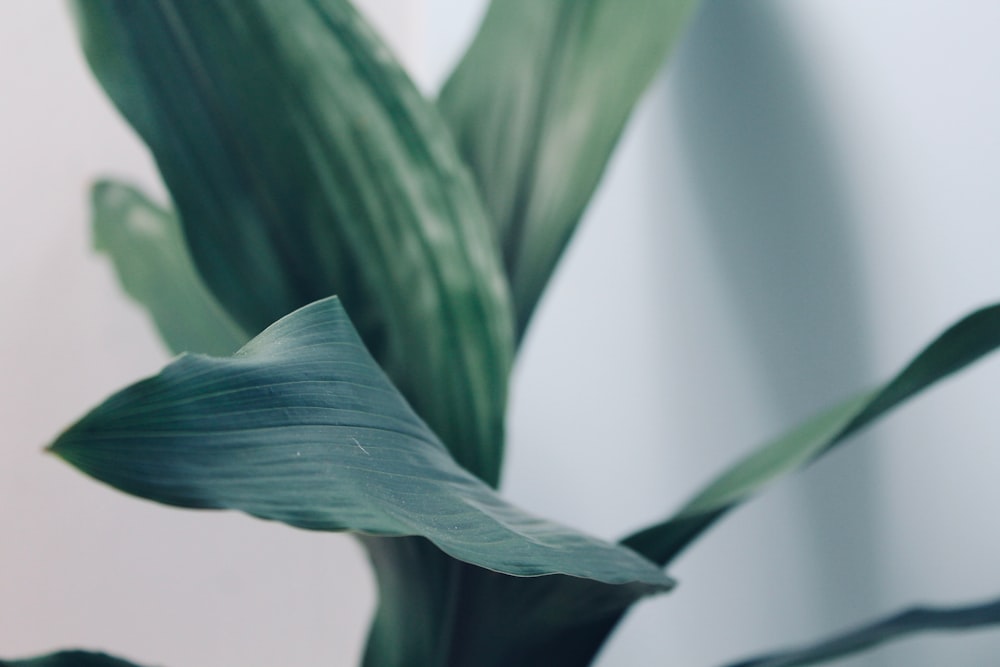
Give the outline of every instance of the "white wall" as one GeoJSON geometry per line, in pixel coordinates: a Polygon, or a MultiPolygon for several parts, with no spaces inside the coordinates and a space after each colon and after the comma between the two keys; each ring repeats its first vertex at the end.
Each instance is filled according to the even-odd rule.
{"type": "MultiPolygon", "coordinates": [[[[1000,96],[995,35],[1000,6],[972,0],[713,1],[707,4],[673,63],[645,100],[529,336],[514,385],[506,491],[529,507],[611,538],[659,518],[735,455],[831,400],[886,376],[956,316],[1000,296],[999,240],[1000,96]]],[[[0,330],[0,416],[6,432],[0,453],[0,655],[21,655],[74,645],[106,648],[141,661],[182,666],[355,665],[374,596],[362,555],[347,537],[306,533],[226,513],[184,512],[130,499],[96,484],[38,450],[64,426],[119,386],[158,369],[164,358],[143,315],[119,294],[107,265],[88,251],[85,186],[96,174],[121,174],[161,192],[147,155],[105,100],[81,62],[61,2],[6,0],[0,8],[0,208],[8,217],[9,241],[0,247],[2,326],[0,330]]],[[[635,613],[605,655],[605,665],[708,665],[826,632],[909,603],[971,600],[1000,592],[1000,541],[995,536],[1000,423],[993,406],[1000,367],[993,360],[919,400],[834,456],[733,515],[677,564],[681,589],[635,613]]],[[[469,36],[482,2],[373,0],[366,4],[430,90],[469,36]]],[[[993,665],[1000,646],[996,633],[910,641],[844,665],[993,665]]]]}

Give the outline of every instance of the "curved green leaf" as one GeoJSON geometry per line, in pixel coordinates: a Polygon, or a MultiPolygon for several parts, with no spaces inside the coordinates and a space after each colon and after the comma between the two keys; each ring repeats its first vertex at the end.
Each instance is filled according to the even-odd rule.
{"type": "Polygon", "coordinates": [[[0,660],[0,667],[139,667],[132,663],[101,653],[73,650],[71,651],[63,651],[39,657],[17,660],[0,660]]]}
{"type": "Polygon", "coordinates": [[[134,187],[105,179],[95,184],[91,190],[92,224],[95,248],[109,256],[113,263],[118,279],[127,293],[148,310],[164,343],[174,353],[189,351],[221,356],[232,354],[250,338],[235,324],[205,287],[188,253],[179,222],[171,212],[155,204],[134,187]]]}
{"type": "Polygon", "coordinates": [[[514,293],[518,331],[523,332],[556,263],[594,191],[634,105],[652,79],[698,3],[693,0],[494,0],[472,45],[440,93],[439,106],[477,180],[495,225],[514,293]]]}
{"type": "Polygon", "coordinates": [[[720,517],[752,496],[761,488],[785,474],[810,463],[911,397],[995,350],[1000,344],[1000,303],[974,312],[948,329],[919,354],[896,376],[877,390],[863,393],[808,421],[787,434],[761,447],[723,473],[683,506],[672,518],[626,538],[623,543],[661,565],[666,565],[720,517]]]}
{"type": "Polygon", "coordinates": [[[987,603],[963,607],[941,608],[914,608],[849,631],[807,647],[792,649],[735,663],[729,667],[798,667],[817,664],[847,656],[876,647],[883,643],[903,638],[908,635],[925,632],[964,630],[1000,624],[1000,598],[987,603]]]}
{"type": "Polygon", "coordinates": [[[384,46],[346,0],[221,0],[217,2],[74,0],[85,55],[106,91],[151,149],[180,216],[192,256],[208,287],[242,327],[253,334],[296,308],[332,294],[339,295],[373,354],[419,413],[451,449],[459,463],[492,484],[499,476],[507,377],[513,353],[513,319],[507,285],[479,195],[438,112],[418,91],[384,46]]]}
{"type": "Polygon", "coordinates": [[[271,326],[229,359],[183,354],[163,371],[112,396],[57,439],[51,450],[84,472],[123,491],[166,504],[192,508],[233,509],[306,529],[334,531],[350,530],[375,535],[425,537],[454,558],[506,574],[525,576],[562,574],[616,584],[637,583],[651,591],[666,589],[671,583],[656,566],[621,546],[606,543],[529,515],[502,500],[494,490],[456,464],[442,444],[412,410],[369,355],[335,296],[300,309],[271,326]]]}

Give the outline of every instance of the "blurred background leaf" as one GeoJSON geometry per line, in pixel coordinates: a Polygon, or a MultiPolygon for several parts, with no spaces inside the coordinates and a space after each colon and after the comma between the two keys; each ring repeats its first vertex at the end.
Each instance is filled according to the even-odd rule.
{"type": "Polygon", "coordinates": [[[514,295],[518,332],[521,336],[563,250],[593,194],[634,105],[650,83],[696,7],[699,0],[493,0],[476,37],[440,93],[439,106],[452,129],[462,155],[472,169],[490,211],[514,295]]]}
{"type": "Polygon", "coordinates": [[[79,651],[61,651],[50,655],[18,660],[0,660],[0,667],[139,667],[134,664],[102,653],[79,651]]]}
{"type": "Polygon", "coordinates": [[[731,667],[801,667],[823,663],[847,657],[857,653],[875,648],[886,642],[898,640],[917,633],[967,630],[991,626],[1000,623],[1000,600],[995,600],[987,603],[947,608],[919,607],[907,610],[818,642],[814,645],[785,651],[734,663],[731,667]]]}
{"type": "Polygon", "coordinates": [[[233,321],[205,287],[190,257],[179,222],[174,214],[151,201],[137,188],[105,179],[95,184],[91,192],[94,247],[112,260],[120,283],[128,294],[147,309],[165,345],[174,355],[189,350],[219,356],[231,355],[250,339],[233,321]]]}

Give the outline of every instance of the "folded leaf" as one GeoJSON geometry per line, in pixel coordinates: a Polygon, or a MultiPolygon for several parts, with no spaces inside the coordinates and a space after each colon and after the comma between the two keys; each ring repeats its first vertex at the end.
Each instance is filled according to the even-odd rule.
{"type": "Polygon", "coordinates": [[[421,415],[452,450],[459,463],[493,484],[499,476],[507,376],[513,352],[513,321],[507,285],[479,195],[436,108],[421,96],[402,69],[346,0],[221,0],[213,2],[106,0],[74,0],[79,29],[88,61],[112,99],[150,148],[176,206],[192,256],[206,284],[241,327],[253,335],[293,309],[332,294],[340,295],[368,347],[421,415]]]}
{"type": "Polygon", "coordinates": [[[40,657],[17,660],[0,660],[0,667],[139,667],[131,663],[102,653],[75,651],[64,651],[40,657]]]}
{"type": "Polygon", "coordinates": [[[147,309],[167,347],[174,353],[189,351],[217,355],[230,355],[246,343],[249,337],[231,319],[205,287],[189,255],[180,225],[175,215],[154,203],[134,187],[111,181],[100,181],[92,189],[92,223],[95,248],[110,257],[120,282],[128,294],[147,309]]]}
{"type": "Polygon", "coordinates": [[[306,307],[272,325],[229,359],[184,354],[159,373],[114,395],[68,430],[52,445],[52,451],[83,471],[123,491],[158,502],[190,508],[238,509],[258,517],[312,530],[353,531],[376,535],[425,537],[454,558],[506,574],[525,576],[562,574],[616,584],[636,583],[651,591],[667,589],[672,583],[656,566],[628,550],[529,515],[504,501],[493,489],[457,465],[442,444],[413,411],[369,355],[335,296],[306,307]]]}
{"type": "Polygon", "coordinates": [[[919,354],[897,375],[878,390],[863,393],[812,419],[785,435],[759,448],[717,478],[687,503],[670,519],[628,537],[623,543],[664,566],[724,514],[748,499],[761,488],[785,474],[810,463],[913,396],[1000,347],[1000,305],[994,305],[973,313],[948,329],[919,354]]]}
{"type": "Polygon", "coordinates": [[[1000,598],[989,603],[963,607],[943,608],[914,608],[822,641],[812,646],[784,651],[735,663],[730,667],[797,667],[827,662],[876,647],[885,642],[900,639],[908,635],[923,632],[965,630],[1000,624],[1000,598]]]}
{"type": "Polygon", "coordinates": [[[470,49],[441,91],[439,106],[477,180],[493,220],[513,289],[519,333],[523,331],[560,255],[592,195],[632,108],[656,73],[698,2],[689,0],[494,0],[470,49]]]}

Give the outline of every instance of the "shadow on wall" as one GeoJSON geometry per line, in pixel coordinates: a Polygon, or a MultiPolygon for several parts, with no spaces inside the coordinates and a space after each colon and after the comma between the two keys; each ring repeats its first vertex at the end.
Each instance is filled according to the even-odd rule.
{"type": "MultiPolygon", "coordinates": [[[[863,273],[849,199],[839,175],[839,167],[811,81],[801,65],[804,58],[775,3],[706,1],[673,66],[678,133],[705,235],[717,255],[718,270],[731,295],[748,347],[756,356],[761,393],[771,404],[780,430],[829,404],[873,382],[863,273]]],[[[870,444],[854,443],[852,457],[836,457],[809,472],[809,481],[797,490],[801,500],[802,536],[815,556],[818,612],[832,621],[856,618],[876,607],[878,595],[878,527],[873,520],[877,472],[870,444]]]]}

